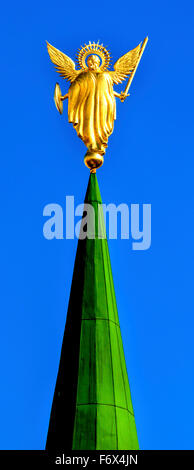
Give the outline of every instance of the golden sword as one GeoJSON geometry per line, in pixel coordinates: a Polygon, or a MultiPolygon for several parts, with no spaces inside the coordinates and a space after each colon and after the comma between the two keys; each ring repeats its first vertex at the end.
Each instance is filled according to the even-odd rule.
{"type": "Polygon", "coordinates": [[[140,61],[144,51],[147,43],[148,41],[148,35],[144,40],[142,46],[140,50],[139,57],[136,65],[132,73],[129,78],[128,82],[125,89],[122,93],[124,99],[121,101],[124,101],[125,97],[126,97],[130,87],[135,74],[140,61]]]}

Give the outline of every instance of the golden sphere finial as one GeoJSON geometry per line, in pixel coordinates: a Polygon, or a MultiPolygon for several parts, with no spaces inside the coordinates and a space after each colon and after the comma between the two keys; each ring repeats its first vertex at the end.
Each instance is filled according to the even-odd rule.
{"type": "Polygon", "coordinates": [[[93,173],[97,171],[95,170],[102,166],[104,159],[103,155],[94,151],[91,151],[89,149],[85,155],[84,160],[85,165],[89,168],[91,173],[93,173]]]}

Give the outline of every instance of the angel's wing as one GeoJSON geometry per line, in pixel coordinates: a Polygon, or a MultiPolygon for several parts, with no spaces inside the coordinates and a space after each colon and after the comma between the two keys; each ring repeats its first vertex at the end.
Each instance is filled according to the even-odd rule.
{"type": "Polygon", "coordinates": [[[109,72],[115,84],[121,83],[133,70],[135,67],[139,57],[141,42],[138,46],[124,55],[119,59],[117,61],[114,65],[114,71],[109,72]]]}
{"type": "Polygon", "coordinates": [[[81,71],[81,69],[79,70],[75,70],[75,64],[73,60],[47,42],[47,47],[49,55],[51,60],[55,65],[58,73],[64,78],[72,82],[74,81],[77,76],[81,71]]]}

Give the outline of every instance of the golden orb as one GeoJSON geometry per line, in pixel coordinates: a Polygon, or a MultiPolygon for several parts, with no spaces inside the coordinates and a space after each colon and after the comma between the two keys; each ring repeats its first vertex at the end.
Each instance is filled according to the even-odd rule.
{"type": "Polygon", "coordinates": [[[85,153],[84,161],[85,165],[89,168],[91,173],[95,173],[97,168],[101,167],[104,161],[104,156],[96,152],[88,150],[86,154],[85,153]]]}

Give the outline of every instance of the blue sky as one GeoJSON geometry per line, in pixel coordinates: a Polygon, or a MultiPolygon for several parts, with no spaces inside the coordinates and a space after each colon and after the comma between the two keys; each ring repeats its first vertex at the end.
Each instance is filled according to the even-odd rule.
{"type": "MultiPolygon", "coordinates": [[[[123,54],[137,45],[148,33],[149,41],[131,88],[131,96],[123,103],[117,102],[117,116],[114,133],[110,138],[103,168],[97,172],[103,203],[152,203],[152,245],[148,251],[131,251],[131,240],[111,240],[109,244],[120,321],[140,445],[141,449],[194,449],[193,428],[194,413],[193,398],[194,379],[193,370],[193,228],[193,77],[193,29],[194,9],[192,1],[175,1],[101,2],[73,2],[35,1],[4,2],[1,7],[1,144],[1,291],[1,322],[0,449],[44,449],[70,290],[77,240],[45,240],[42,233],[44,220],[42,211],[46,203],[57,203],[65,208],[65,195],[74,195],[76,204],[83,202],[89,175],[83,163],[85,147],[67,120],[67,103],[64,104],[64,114],[61,118],[53,104],[53,92],[57,76],[47,54],[45,39],[66,53],[73,59],[81,44],[98,39],[110,48],[114,62],[123,54]]],[[[67,85],[61,78],[60,82],[63,92],[67,91],[67,85]]]]}

